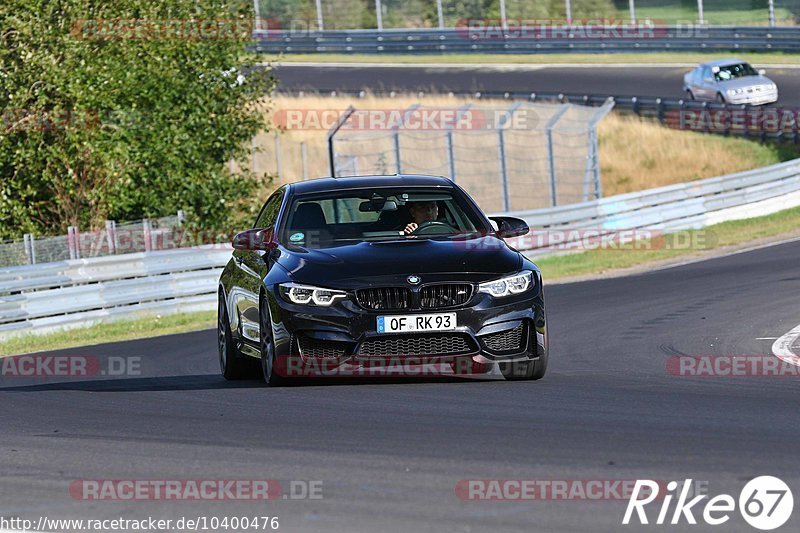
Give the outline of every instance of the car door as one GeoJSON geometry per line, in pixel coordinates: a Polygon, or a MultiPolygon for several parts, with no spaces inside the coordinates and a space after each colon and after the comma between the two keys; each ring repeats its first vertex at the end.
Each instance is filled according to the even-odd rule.
{"type": "MultiPolygon", "coordinates": [[[[238,317],[238,330],[239,338],[246,343],[255,346],[259,346],[259,293],[262,283],[268,272],[274,265],[273,255],[277,252],[235,250],[233,254],[236,271],[235,294],[231,295],[234,299],[238,317]]],[[[257,218],[253,228],[260,229],[275,227],[282,206],[286,195],[286,188],[284,187],[277,191],[268,199],[257,218]]]]}
{"type": "Polygon", "coordinates": [[[700,83],[700,99],[707,100],[714,100],[716,97],[716,87],[711,68],[706,66],[702,68],[700,83]]]}

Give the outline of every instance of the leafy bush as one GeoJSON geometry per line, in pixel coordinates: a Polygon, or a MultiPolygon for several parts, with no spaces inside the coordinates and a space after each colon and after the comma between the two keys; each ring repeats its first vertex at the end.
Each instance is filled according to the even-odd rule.
{"type": "Polygon", "coordinates": [[[0,176],[0,237],[17,236],[22,232],[63,233],[67,225],[98,226],[107,218],[121,220],[168,215],[184,209],[199,228],[229,227],[231,213],[248,211],[252,192],[268,178],[249,172],[250,139],[265,127],[263,109],[274,82],[267,69],[250,73],[242,84],[237,82],[237,70],[254,59],[245,51],[253,20],[252,3],[233,0],[115,0],[4,0],[0,5],[0,176]]]}

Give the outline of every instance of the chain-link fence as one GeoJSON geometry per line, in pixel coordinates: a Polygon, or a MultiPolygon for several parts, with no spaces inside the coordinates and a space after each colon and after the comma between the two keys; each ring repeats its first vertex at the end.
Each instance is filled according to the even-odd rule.
{"type": "Polygon", "coordinates": [[[584,201],[601,197],[597,131],[597,123],[614,107],[610,100],[600,108],[570,104],[550,104],[523,102],[494,106],[465,105],[449,109],[416,105],[386,118],[372,110],[350,110],[330,136],[335,175],[414,173],[448,176],[464,187],[486,212],[525,210],[584,201]]]}
{"type": "MultiPolygon", "coordinates": [[[[187,236],[181,230],[185,217],[182,211],[173,216],[117,224],[113,221],[107,221],[104,230],[82,231],[75,227],[69,227],[67,235],[47,237],[37,237],[27,233],[22,240],[0,243],[0,267],[4,267],[55,262],[75,259],[178,248],[186,243],[187,236]]],[[[190,236],[193,245],[196,236],[190,236]]]]}
{"type": "Polygon", "coordinates": [[[582,21],[605,21],[610,24],[633,21],[639,23],[647,21],[657,24],[702,24],[747,26],[752,25],[795,25],[800,15],[800,0],[495,0],[254,0],[259,16],[259,27],[263,29],[281,29],[300,33],[320,30],[418,28],[451,28],[469,24],[469,21],[496,21],[499,27],[504,20],[510,26],[544,23],[548,21],[566,21],[578,23],[582,21]]]}

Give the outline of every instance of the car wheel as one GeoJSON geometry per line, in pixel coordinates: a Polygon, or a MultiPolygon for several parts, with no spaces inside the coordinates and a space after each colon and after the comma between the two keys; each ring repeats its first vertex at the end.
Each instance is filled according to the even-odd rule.
{"type": "Polygon", "coordinates": [[[686,90],[688,100],[693,101],[697,100],[696,99],[693,92],[690,90],[686,90]]]}
{"type": "Polygon", "coordinates": [[[275,368],[275,350],[274,341],[272,333],[272,325],[267,303],[263,297],[259,304],[260,327],[260,340],[261,362],[262,375],[264,382],[270,386],[278,386],[286,383],[286,379],[279,375],[275,368]]]}
{"type": "Polygon", "coordinates": [[[221,293],[219,296],[218,315],[218,346],[220,370],[224,378],[228,380],[234,380],[246,378],[248,373],[248,367],[247,362],[238,354],[233,342],[227,310],[224,297],[221,293]]]}
{"type": "Polygon", "coordinates": [[[717,97],[716,99],[717,103],[724,104],[727,102],[722,94],[723,93],[717,93],[717,97]]]}

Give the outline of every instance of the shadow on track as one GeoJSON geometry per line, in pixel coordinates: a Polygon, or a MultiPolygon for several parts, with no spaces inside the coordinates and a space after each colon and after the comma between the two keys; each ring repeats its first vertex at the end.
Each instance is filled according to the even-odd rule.
{"type": "MultiPolygon", "coordinates": [[[[227,381],[215,374],[199,375],[132,378],[120,379],[83,380],[43,383],[14,386],[0,385],[0,393],[8,392],[84,391],[89,392],[129,392],[176,391],[253,388],[269,388],[260,380],[227,381]]],[[[504,381],[495,379],[477,378],[434,377],[371,377],[367,378],[309,378],[293,381],[277,389],[303,387],[349,385],[388,384],[455,383],[504,381]]]]}

